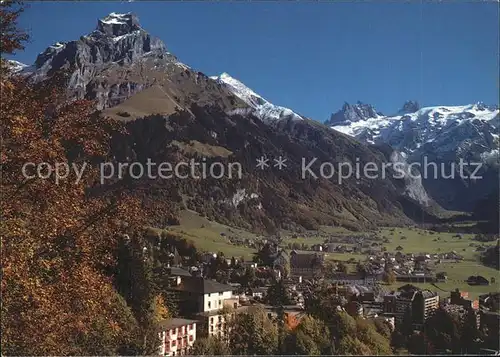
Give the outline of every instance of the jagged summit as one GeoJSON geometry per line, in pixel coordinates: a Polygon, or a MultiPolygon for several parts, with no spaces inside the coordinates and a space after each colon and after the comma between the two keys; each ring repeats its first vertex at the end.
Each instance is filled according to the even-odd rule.
{"type": "Polygon", "coordinates": [[[98,20],[96,29],[87,35],[82,37],[78,40],[67,42],[58,42],[50,46],[46,50],[39,54],[35,62],[37,70],[37,76],[44,76],[66,64],[70,67],[74,65],[82,66],[88,64],[98,65],[115,62],[128,63],[142,56],[151,52],[162,54],[166,51],[166,47],[162,41],[152,36],[141,27],[137,16],[133,13],[119,14],[113,12],[98,20]]]}
{"type": "Polygon", "coordinates": [[[403,106],[398,112],[399,115],[401,115],[413,113],[417,112],[420,108],[419,102],[410,100],[408,101],[406,101],[403,106]]]}
{"type": "Polygon", "coordinates": [[[134,31],[138,31],[142,29],[139,23],[139,19],[136,15],[132,13],[120,14],[113,12],[103,18],[98,20],[97,30],[109,36],[115,37],[133,33],[134,31]]]}
{"type": "Polygon", "coordinates": [[[175,57],[168,54],[164,43],[157,38],[152,36],[140,26],[138,18],[134,13],[119,14],[113,12],[97,21],[96,29],[76,40],[65,42],[57,42],[47,48],[37,56],[34,65],[22,70],[22,74],[28,76],[35,81],[41,81],[63,68],[71,72],[68,87],[70,96],[77,98],[83,98],[98,99],[100,109],[115,105],[143,88],[144,80],[137,78],[132,81],[128,79],[123,81],[111,73],[126,65],[137,64],[147,58],[155,58],[166,63],[176,61],[175,57]]]}
{"type": "Polygon", "coordinates": [[[372,105],[363,103],[359,101],[355,104],[352,104],[345,102],[342,109],[331,115],[331,119],[324,123],[331,126],[338,125],[343,125],[360,121],[366,120],[372,118],[377,118],[383,115],[377,111],[372,105]]]}

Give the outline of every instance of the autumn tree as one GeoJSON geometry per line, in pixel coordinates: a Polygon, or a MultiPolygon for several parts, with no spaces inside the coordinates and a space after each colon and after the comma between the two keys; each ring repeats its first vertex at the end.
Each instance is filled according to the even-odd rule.
{"type": "Polygon", "coordinates": [[[19,1],[9,0],[0,2],[0,29],[1,33],[0,40],[0,47],[2,55],[9,54],[13,54],[18,50],[24,49],[24,44],[28,39],[28,34],[17,26],[18,19],[24,10],[24,6],[19,1]]]}
{"type": "Polygon", "coordinates": [[[292,331],[298,326],[299,322],[299,318],[292,314],[287,314],[285,317],[285,327],[288,331],[292,331]]]}
{"type": "MultiPolygon", "coordinates": [[[[126,353],[130,341],[134,340],[138,327],[131,309],[113,287],[112,278],[108,273],[116,263],[114,254],[119,238],[124,234],[137,235],[142,224],[142,213],[139,202],[129,196],[120,184],[97,190],[99,179],[99,162],[107,160],[113,133],[123,130],[119,124],[103,118],[94,109],[94,103],[84,100],[68,101],[65,92],[65,76],[56,76],[36,86],[20,77],[2,75],[0,79],[2,94],[0,112],[1,158],[0,156],[2,203],[0,230],[2,262],[1,305],[2,353],[8,355],[85,355],[126,353]],[[58,167],[62,178],[48,169],[58,167]],[[75,172],[75,167],[84,173],[81,177],[75,172]]],[[[27,37],[17,26],[17,20],[22,11],[13,1],[4,1],[0,3],[1,43],[2,56],[22,48],[22,43],[27,37]]]]}
{"type": "Polygon", "coordinates": [[[278,331],[277,327],[262,308],[256,308],[251,311],[237,314],[231,324],[231,332],[229,340],[232,354],[257,355],[271,355],[275,354],[278,348],[278,331]]]}
{"type": "Polygon", "coordinates": [[[356,335],[360,341],[366,345],[374,355],[392,355],[392,347],[391,349],[389,338],[384,336],[377,332],[374,322],[370,320],[362,318],[356,318],[356,335]]]}
{"type": "Polygon", "coordinates": [[[320,320],[307,315],[303,317],[297,327],[291,331],[286,341],[286,348],[285,353],[289,355],[319,355],[330,354],[331,346],[330,335],[328,329],[324,323],[320,320]]]}
{"type": "Polygon", "coordinates": [[[227,343],[218,337],[211,336],[206,338],[197,338],[190,352],[190,355],[198,356],[215,355],[231,355],[231,350],[227,343]]]}
{"type": "Polygon", "coordinates": [[[385,271],[383,275],[383,278],[384,282],[390,285],[394,284],[396,281],[396,276],[392,269],[388,269],[390,270],[385,271]]]}

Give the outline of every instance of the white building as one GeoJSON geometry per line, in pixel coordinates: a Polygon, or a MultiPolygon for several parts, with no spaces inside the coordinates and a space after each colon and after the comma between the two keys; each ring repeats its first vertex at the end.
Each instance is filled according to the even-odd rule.
{"type": "Polygon", "coordinates": [[[177,292],[177,301],[181,314],[188,316],[195,316],[198,321],[198,334],[203,336],[212,335],[222,337],[226,332],[226,323],[224,314],[221,311],[228,302],[233,307],[237,305],[237,296],[233,297],[233,287],[229,285],[219,283],[213,280],[204,279],[200,277],[177,277],[176,281],[176,285],[169,290],[177,292]]]}

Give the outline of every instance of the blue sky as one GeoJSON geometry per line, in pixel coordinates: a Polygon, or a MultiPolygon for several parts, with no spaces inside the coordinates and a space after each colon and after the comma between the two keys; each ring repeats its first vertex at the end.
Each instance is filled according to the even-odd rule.
{"type": "Polygon", "coordinates": [[[38,53],[54,42],[72,40],[93,30],[99,18],[111,12],[136,12],[144,29],[165,41],[169,50],[183,62],[209,75],[227,72],[273,103],[289,107],[316,120],[324,121],[345,102],[361,101],[372,104],[379,110],[387,114],[396,112],[407,99],[417,100],[423,105],[459,105],[482,101],[491,104],[498,104],[499,71],[498,67],[499,21],[498,3],[449,2],[421,4],[418,0],[404,3],[388,2],[286,2],[263,1],[259,2],[116,2],[74,2],[30,3],[30,7],[21,17],[20,25],[30,31],[32,41],[14,58],[32,64],[38,53]]]}

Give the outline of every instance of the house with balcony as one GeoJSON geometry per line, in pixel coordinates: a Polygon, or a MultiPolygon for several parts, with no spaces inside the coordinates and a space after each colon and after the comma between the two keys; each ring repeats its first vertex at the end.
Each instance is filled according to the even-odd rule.
{"type": "Polygon", "coordinates": [[[178,356],[189,355],[194,343],[196,339],[196,327],[197,321],[179,318],[166,319],[159,324],[160,349],[159,353],[163,356],[178,356]]]}
{"type": "Polygon", "coordinates": [[[227,326],[226,315],[222,311],[225,306],[237,307],[238,303],[233,296],[233,287],[229,285],[219,283],[216,281],[193,276],[177,276],[175,283],[168,290],[175,295],[180,314],[197,320],[198,336],[216,336],[223,337],[227,332],[227,326]]]}

